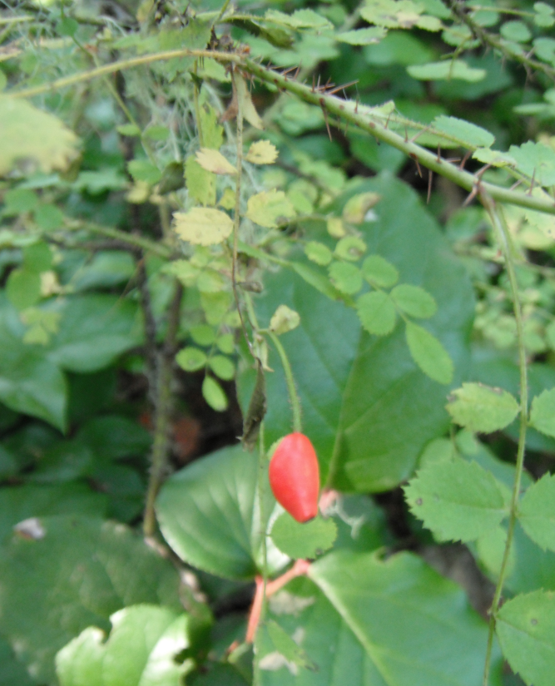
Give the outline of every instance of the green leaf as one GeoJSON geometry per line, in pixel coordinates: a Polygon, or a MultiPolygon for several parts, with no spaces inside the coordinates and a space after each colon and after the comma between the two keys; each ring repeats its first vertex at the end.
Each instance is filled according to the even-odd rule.
{"type": "MultiPolygon", "coordinates": [[[[446,388],[426,377],[413,361],[405,341],[403,327],[397,327],[387,338],[373,339],[364,330],[355,311],[321,295],[288,269],[266,276],[264,293],[256,298],[257,318],[266,323],[280,304],[286,304],[300,314],[301,325],[282,339],[290,361],[303,408],[303,428],[313,441],[319,458],[322,482],[343,491],[376,492],[392,488],[412,474],[419,455],[429,441],[445,434],[449,426],[449,416],[445,410],[446,388]]],[[[403,281],[420,284],[436,298],[440,315],[430,321],[430,329],[443,343],[453,359],[455,384],[460,385],[468,363],[468,335],[474,315],[473,293],[465,269],[450,251],[440,230],[418,198],[406,185],[386,174],[361,184],[360,190],[375,192],[382,196],[377,221],[361,225],[361,237],[371,248],[397,267],[403,281]]],[[[268,411],[265,418],[265,440],[268,445],[290,432],[290,409],[286,385],[279,359],[271,349],[267,364],[275,371],[267,376],[268,411]]],[[[256,372],[244,367],[238,381],[241,404],[247,407],[255,382],[256,372]]],[[[330,240],[323,222],[311,228],[311,239],[330,240]]],[[[346,192],[329,206],[329,212],[339,216],[348,197],[346,192]]]]}
{"type": "MultiPolygon", "coordinates": [[[[345,221],[356,224],[360,224],[365,221],[368,211],[378,203],[380,199],[380,195],[374,192],[368,192],[364,193],[358,193],[349,198],[343,209],[342,216],[345,221]]],[[[362,253],[366,249],[365,245],[362,253]]]]}
{"type": "Polygon", "coordinates": [[[300,323],[300,317],[298,313],[285,305],[280,305],[270,320],[270,330],[279,335],[286,333],[295,329],[300,323]]]}
{"type": "Polygon", "coordinates": [[[486,69],[474,68],[470,67],[462,60],[454,59],[449,61],[436,62],[420,65],[412,65],[407,67],[407,71],[413,78],[421,80],[461,80],[473,83],[482,80],[486,77],[487,73],[486,69]]]}
{"type": "Polygon", "coordinates": [[[488,530],[496,528],[508,513],[505,508],[503,495],[493,475],[474,462],[469,463],[459,459],[454,461],[445,461],[434,464],[418,472],[416,477],[404,488],[406,499],[413,514],[424,522],[425,526],[433,531],[440,540],[471,541],[485,534],[488,530]]]}
{"type": "Polygon", "coordinates": [[[288,557],[296,559],[313,559],[330,549],[337,536],[337,527],[332,519],[324,519],[320,516],[303,524],[297,522],[285,511],[275,522],[271,531],[271,537],[276,547],[288,557]]]}
{"type": "Polygon", "coordinates": [[[519,411],[519,404],[512,395],[503,389],[489,387],[479,383],[463,383],[462,388],[453,391],[446,408],[456,423],[474,432],[489,433],[505,428],[514,420],[519,411]]]}
{"type": "Polygon", "coordinates": [[[176,686],[192,668],[191,661],[177,662],[176,657],[190,645],[188,618],[167,608],[149,605],[136,605],[119,611],[111,616],[112,630],[107,640],[103,632],[95,627],[88,628],[56,654],[56,670],[61,686],[81,686],[85,679],[88,686],[109,686],[115,683],[130,686],[176,686]]]}
{"type": "Polygon", "coordinates": [[[439,340],[424,328],[409,321],[406,325],[406,339],[412,356],[414,360],[426,375],[439,383],[447,385],[451,383],[453,378],[453,363],[449,355],[439,340]]]}
{"type": "Polygon", "coordinates": [[[430,318],[437,312],[437,305],[435,299],[424,289],[420,287],[408,284],[400,284],[393,289],[390,294],[393,301],[402,311],[411,316],[419,318],[430,318]]]}
{"type": "Polygon", "coordinates": [[[0,153],[0,176],[6,175],[20,162],[34,161],[42,172],[49,172],[56,169],[64,170],[77,155],[77,137],[56,117],[38,109],[27,100],[14,98],[0,94],[0,129],[2,133],[3,141],[0,153]]]}
{"type": "Polygon", "coordinates": [[[252,196],[248,199],[246,216],[255,223],[266,228],[278,228],[278,223],[294,217],[296,213],[291,203],[283,191],[272,190],[261,192],[252,196]]]}
{"type": "Polygon", "coordinates": [[[530,177],[535,179],[536,184],[543,186],[550,186],[555,184],[555,153],[553,150],[542,143],[536,143],[531,140],[519,146],[512,145],[509,149],[510,155],[516,160],[519,170],[530,177]]]}
{"type": "Polygon", "coordinates": [[[21,322],[17,313],[5,300],[0,300],[0,347],[2,351],[0,358],[0,400],[11,409],[40,418],[63,430],[65,426],[67,391],[65,379],[58,366],[46,358],[47,352],[44,348],[28,346],[23,343],[25,328],[21,322]]]}
{"type": "Polygon", "coordinates": [[[85,628],[92,624],[108,631],[108,618],[117,610],[131,604],[144,603],[163,604],[180,612],[179,579],[171,563],[161,557],[144,543],[142,538],[123,525],[97,519],[65,515],[32,520],[35,526],[20,530],[3,549],[0,565],[0,600],[2,607],[0,630],[13,646],[17,655],[40,683],[54,682],[54,654],[85,628]]]}
{"type": "Polygon", "coordinates": [[[315,241],[310,241],[305,247],[305,254],[307,255],[308,259],[322,266],[328,265],[331,261],[333,256],[331,251],[325,244],[315,241]]]}
{"type": "Polygon", "coordinates": [[[333,26],[325,17],[310,9],[301,9],[294,12],[290,15],[274,10],[268,10],[265,15],[266,20],[285,25],[297,29],[314,29],[333,28],[333,26]]]}
{"type": "Polygon", "coordinates": [[[345,294],[352,295],[356,293],[361,289],[363,284],[360,269],[354,265],[342,262],[333,262],[330,266],[328,270],[331,282],[338,290],[345,294]]]}
{"type": "Polygon", "coordinates": [[[363,256],[366,251],[367,247],[363,240],[354,236],[348,236],[339,240],[335,249],[335,255],[340,259],[351,261],[358,261],[363,256]]]}
{"type": "Polygon", "coordinates": [[[196,154],[196,160],[202,168],[210,172],[220,175],[224,175],[228,174],[235,175],[237,171],[236,167],[231,164],[219,151],[208,148],[201,148],[196,154]]]}
{"type": "Polygon", "coordinates": [[[209,366],[216,376],[223,380],[230,381],[235,377],[235,366],[232,360],[222,355],[215,355],[209,359],[209,366]]]}
{"type": "Polygon", "coordinates": [[[358,297],[356,305],[359,318],[365,330],[374,335],[383,336],[390,334],[393,330],[395,326],[397,316],[393,302],[387,293],[379,291],[375,291],[358,297]]]}
{"type": "Polygon", "coordinates": [[[41,278],[39,273],[25,269],[14,269],[10,274],[6,283],[6,294],[9,300],[15,308],[21,311],[33,306],[41,299],[41,278]]]}
{"type": "Polygon", "coordinates": [[[180,238],[193,244],[207,246],[221,243],[230,236],[233,229],[233,221],[227,214],[219,210],[208,208],[202,208],[194,207],[186,213],[180,212],[174,213],[174,229],[180,238]]]}
{"type": "MultiPolygon", "coordinates": [[[[187,563],[219,576],[240,580],[251,580],[262,565],[261,545],[266,523],[260,521],[259,498],[257,483],[259,469],[257,457],[237,446],[219,451],[201,459],[173,475],[164,483],[157,501],[156,509],[159,523],[163,536],[175,552],[187,563]]],[[[278,568],[287,560],[270,545],[269,561],[272,569],[278,568]]],[[[269,517],[273,499],[266,481],[264,488],[265,516],[269,517]]]]}
{"type": "Polygon", "coordinates": [[[0,686],[14,686],[15,683],[18,686],[36,686],[37,682],[29,675],[23,664],[16,659],[10,646],[4,638],[0,636],[0,686]]]}
{"type": "Polygon", "coordinates": [[[151,185],[153,185],[160,181],[162,174],[158,168],[147,160],[131,160],[128,164],[128,170],[134,181],[143,181],[151,185]]]}
{"type": "Polygon", "coordinates": [[[116,127],[117,132],[123,136],[132,137],[136,137],[141,135],[141,132],[138,126],[134,124],[128,123],[126,124],[120,125],[116,127]]]}
{"type": "Polygon", "coordinates": [[[107,513],[107,496],[92,489],[84,483],[75,482],[69,483],[46,485],[27,484],[0,489],[0,541],[2,542],[12,534],[12,530],[18,522],[35,517],[65,514],[75,514],[99,517],[107,513]]]}
{"type": "MultiPolygon", "coordinates": [[[[485,622],[470,609],[464,591],[452,582],[440,576],[415,555],[404,553],[392,556],[382,561],[374,554],[337,551],[327,555],[311,565],[309,576],[319,588],[322,595],[306,590],[315,600],[304,612],[297,611],[286,626],[302,626],[305,631],[304,645],[310,658],[318,665],[320,674],[330,675],[339,664],[344,675],[348,669],[350,683],[410,686],[474,686],[481,681],[486,648],[487,627],[485,622]]],[[[289,686],[296,682],[282,669],[280,686],[289,686]]],[[[280,614],[276,619],[281,623],[288,617],[280,614]]]]}
{"type": "Polygon", "coordinates": [[[186,158],[185,167],[185,179],[188,192],[190,197],[197,202],[205,206],[207,205],[212,206],[216,204],[216,178],[214,174],[202,168],[192,155],[186,158]]]}
{"type": "MultiPolygon", "coordinates": [[[[307,654],[283,628],[274,621],[270,620],[264,626],[262,630],[267,636],[267,641],[262,636],[263,645],[269,642],[276,652],[291,666],[312,671],[318,671],[318,666],[309,659],[307,654]]],[[[265,655],[265,663],[261,665],[262,669],[269,664],[269,657],[275,656],[275,652],[265,655]]],[[[270,647],[266,645],[266,650],[270,647]]],[[[292,671],[298,671],[293,668],[292,671]]]]}
{"type": "Polygon", "coordinates": [[[527,489],[519,505],[518,518],[526,534],[538,545],[544,550],[555,551],[555,476],[546,473],[542,478],[527,489]]]}
{"type": "Polygon", "coordinates": [[[555,594],[550,591],[538,590],[525,595],[520,595],[505,602],[497,614],[496,621],[496,631],[505,657],[514,672],[520,675],[528,686],[551,686],[555,669],[555,594]]]}
{"type": "Polygon", "coordinates": [[[532,426],[548,436],[555,437],[555,388],[549,390],[545,390],[538,396],[534,397],[531,408],[530,419],[532,426]]]}
{"type": "Polygon", "coordinates": [[[214,328],[206,324],[202,324],[191,327],[189,331],[190,335],[194,342],[199,345],[206,346],[210,346],[215,342],[216,338],[216,332],[214,328]]]}
{"type": "Polygon", "coordinates": [[[205,376],[202,386],[202,395],[209,406],[214,410],[218,412],[222,412],[226,410],[228,406],[228,400],[226,395],[220,384],[213,378],[209,376],[205,376]]]}
{"type": "Polygon", "coordinates": [[[45,352],[49,360],[60,367],[69,371],[84,373],[96,371],[109,365],[121,354],[134,347],[141,344],[143,336],[141,323],[137,319],[137,304],[114,295],[91,294],[68,297],[62,301],[55,301],[45,306],[44,310],[61,313],[61,319],[58,332],[53,336],[45,352]]]}
{"type": "Polygon", "coordinates": [[[28,212],[29,212],[36,208],[39,202],[37,194],[32,190],[21,188],[7,190],[3,197],[4,207],[2,211],[3,215],[8,216],[14,216],[28,212]]]}
{"type": "Polygon", "coordinates": [[[529,41],[532,36],[530,31],[524,22],[516,20],[514,21],[507,21],[502,24],[500,31],[501,35],[507,40],[522,43],[529,41]]]}
{"type": "Polygon", "coordinates": [[[158,125],[154,125],[147,128],[144,132],[143,136],[148,139],[155,141],[166,141],[170,134],[170,130],[165,126],[158,125]]]}
{"type": "Polygon", "coordinates": [[[399,279],[399,272],[393,264],[381,256],[375,254],[367,257],[362,264],[362,272],[364,277],[371,285],[383,288],[389,288],[395,285],[399,279]]]}
{"type": "Polygon", "coordinates": [[[309,265],[301,263],[294,262],[289,265],[296,273],[299,276],[308,284],[331,300],[337,300],[341,298],[341,292],[332,285],[326,275],[313,269],[309,265]]]}
{"type": "Polygon", "coordinates": [[[223,143],[223,134],[224,130],[219,121],[219,115],[210,104],[206,103],[200,107],[200,122],[203,134],[204,144],[208,148],[219,150],[223,143]]]}
{"type": "Polygon", "coordinates": [[[488,131],[463,119],[441,115],[434,119],[433,124],[434,128],[448,135],[465,146],[469,146],[483,148],[488,148],[495,142],[495,137],[488,131]]]}
{"type": "Polygon", "coordinates": [[[336,40],[345,43],[352,45],[367,45],[377,43],[386,36],[386,32],[384,28],[380,27],[367,27],[367,28],[352,30],[340,33],[336,35],[336,40]]]}
{"type": "Polygon", "coordinates": [[[151,447],[151,434],[135,420],[127,417],[115,414],[105,414],[93,418],[83,424],[77,433],[77,440],[92,450],[96,457],[112,460],[117,460],[146,455],[151,447]]]}

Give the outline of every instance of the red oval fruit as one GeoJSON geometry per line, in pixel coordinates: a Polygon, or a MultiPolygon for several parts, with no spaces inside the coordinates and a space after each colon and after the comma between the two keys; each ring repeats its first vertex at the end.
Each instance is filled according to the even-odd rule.
{"type": "Polygon", "coordinates": [[[318,512],[318,501],[320,485],[319,466],[316,454],[311,442],[303,433],[295,432],[284,437],[279,444],[274,453],[269,466],[269,480],[275,498],[296,521],[303,523],[317,516],[318,512]]]}

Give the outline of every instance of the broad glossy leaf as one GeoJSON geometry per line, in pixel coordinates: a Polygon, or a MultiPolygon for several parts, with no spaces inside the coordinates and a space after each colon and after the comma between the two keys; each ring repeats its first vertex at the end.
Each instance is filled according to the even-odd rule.
{"type": "Polygon", "coordinates": [[[59,368],[45,357],[45,349],[41,346],[28,346],[23,343],[25,328],[20,322],[17,312],[5,299],[0,299],[0,347],[2,351],[0,358],[0,400],[11,409],[40,418],[61,429],[65,427],[67,392],[65,378],[59,368]]]}
{"type": "Polygon", "coordinates": [[[39,485],[31,484],[0,488],[0,542],[12,534],[12,529],[17,523],[29,518],[65,514],[76,514],[100,517],[106,513],[107,507],[107,495],[94,491],[84,483],[64,483],[55,485],[39,485]]]}
{"type": "Polygon", "coordinates": [[[262,686],[324,686],[347,683],[368,686],[474,686],[481,681],[487,634],[486,624],[470,607],[462,589],[440,576],[416,556],[404,552],[381,562],[374,554],[339,551],[327,555],[312,565],[308,573],[315,585],[308,583],[286,586],[283,599],[277,595],[270,599],[271,616],[291,635],[295,634],[308,659],[317,666],[317,671],[299,670],[296,678],[284,664],[274,671],[268,668],[261,671],[262,686]]]}
{"type": "Polygon", "coordinates": [[[184,650],[190,646],[187,616],[163,607],[148,605],[136,605],[121,610],[109,617],[113,627],[107,640],[103,632],[95,627],[89,627],[62,649],[56,656],[56,670],[61,686],[82,686],[86,680],[87,686],[110,686],[117,684],[124,686],[181,686],[184,675],[192,669],[191,661],[186,661],[180,664],[175,658],[184,650]]]}
{"type": "Polygon", "coordinates": [[[0,630],[14,648],[19,659],[26,664],[31,674],[41,682],[51,682],[54,677],[54,654],[85,628],[92,625],[109,630],[108,618],[116,611],[128,605],[143,603],[163,604],[179,611],[178,577],[172,565],[146,546],[143,540],[124,525],[90,518],[74,516],[54,516],[37,519],[37,536],[31,538],[16,534],[3,549],[0,559],[0,630]]]}
{"type": "MultiPolygon", "coordinates": [[[[355,312],[341,303],[332,302],[285,270],[267,278],[265,292],[256,302],[260,325],[266,326],[278,305],[285,303],[301,315],[301,325],[282,339],[291,363],[303,410],[303,428],[315,446],[320,462],[322,482],[346,491],[379,491],[391,488],[410,475],[422,448],[433,438],[443,435],[448,425],[448,416],[444,408],[447,389],[424,375],[412,360],[401,326],[386,338],[373,337],[365,332],[355,312]]],[[[473,294],[464,269],[451,254],[436,225],[411,190],[401,183],[386,175],[356,189],[378,192],[382,197],[376,208],[377,221],[361,224],[362,236],[371,254],[381,255],[396,267],[403,281],[421,285],[435,297],[439,311],[428,325],[448,351],[455,364],[455,380],[466,372],[468,360],[467,335],[473,315],[473,294]]],[[[270,352],[269,366],[275,371],[267,376],[268,410],[265,420],[267,445],[291,431],[291,413],[281,364],[275,352],[270,352]]],[[[255,375],[253,371],[239,378],[241,396],[246,406],[251,395],[255,375]]],[[[334,245],[323,223],[319,235],[314,227],[314,238],[334,245]]],[[[347,197],[343,196],[331,209],[338,215],[347,197]]]]}
{"type": "MultiPolygon", "coordinates": [[[[259,470],[257,454],[244,451],[240,446],[221,450],[197,461],[173,475],[165,482],[158,497],[156,509],[161,531],[168,543],[183,560],[192,565],[216,575],[238,580],[252,579],[261,566],[261,542],[264,526],[260,515],[257,482],[259,470]]],[[[266,481],[264,486],[265,520],[266,523],[275,504],[266,481]]],[[[286,559],[270,547],[270,566],[276,568],[286,559]]]]}
{"type": "Polygon", "coordinates": [[[496,631],[504,654],[514,672],[518,673],[528,686],[552,686],[555,669],[555,593],[547,591],[539,590],[525,595],[520,595],[504,603],[497,616],[496,631]]]}
{"type": "Polygon", "coordinates": [[[77,296],[52,302],[44,309],[61,313],[61,319],[58,332],[53,336],[47,350],[48,360],[65,370],[84,373],[96,371],[108,366],[121,354],[141,343],[143,335],[136,304],[128,300],[123,300],[118,296],[94,294],[77,296]]]}
{"type": "Polygon", "coordinates": [[[489,530],[496,528],[508,513],[505,508],[503,493],[492,474],[474,462],[470,463],[458,459],[433,464],[419,472],[404,489],[408,504],[415,516],[423,520],[425,526],[430,529],[442,540],[452,540],[471,541],[483,535],[489,530]]]}
{"type": "Polygon", "coordinates": [[[23,664],[17,660],[9,644],[4,638],[0,636],[0,686],[35,686],[37,682],[31,678],[23,664]]]}

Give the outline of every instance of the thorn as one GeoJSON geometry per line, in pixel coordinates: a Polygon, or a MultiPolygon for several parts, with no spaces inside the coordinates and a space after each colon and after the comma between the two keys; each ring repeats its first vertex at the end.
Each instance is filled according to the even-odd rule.
{"type": "Polygon", "coordinates": [[[441,148],[440,144],[438,144],[436,161],[439,165],[441,162],[441,148]]]}
{"type": "Polygon", "coordinates": [[[523,181],[522,179],[518,179],[510,188],[511,191],[515,190],[523,181]]]}
{"type": "Polygon", "coordinates": [[[530,188],[527,193],[527,195],[531,196],[534,186],[535,181],[535,177],[536,169],[534,168],[533,176],[532,176],[530,188]]]}
{"type": "Polygon", "coordinates": [[[470,150],[468,151],[467,151],[463,157],[461,162],[459,166],[459,169],[462,170],[464,169],[465,165],[472,153],[472,151],[470,150]]]}
{"type": "Polygon", "coordinates": [[[472,190],[471,192],[462,205],[462,207],[465,207],[469,205],[476,196],[478,193],[478,185],[475,185],[472,190]]]}
{"type": "Polygon", "coordinates": [[[311,92],[315,93],[315,76],[313,73],[312,80],[312,85],[311,92]]]}
{"type": "Polygon", "coordinates": [[[316,91],[319,92],[320,90],[320,73],[318,76],[317,86],[316,87],[316,91]]]}
{"type": "Polygon", "coordinates": [[[418,138],[430,128],[430,125],[428,125],[409,140],[408,142],[411,143],[415,142],[418,138]]]}
{"type": "Polygon", "coordinates": [[[281,72],[281,76],[285,77],[287,77],[285,76],[294,70],[299,68],[293,67],[291,67],[281,72]]]}
{"type": "Polygon", "coordinates": [[[357,93],[357,96],[355,104],[354,113],[357,114],[358,114],[359,97],[357,93]]]}
{"type": "Polygon", "coordinates": [[[493,165],[490,164],[486,164],[476,173],[476,177],[478,177],[479,181],[481,180],[481,176],[493,165]]]}
{"type": "MultiPolygon", "coordinates": [[[[333,90],[329,90],[326,95],[332,95],[341,90],[358,83],[358,80],[354,80],[346,84],[333,88],[333,90]]],[[[345,97],[347,100],[347,96],[345,93],[345,97]]]]}
{"type": "Polygon", "coordinates": [[[387,118],[385,128],[387,131],[389,123],[392,112],[390,112],[387,118]]]}
{"type": "Polygon", "coordinates": [[[446,161],[450,163],[456,163],[461,161],[461,158],[446,158],[446,161]]]}
{"type": "Polygon", "coordinates": [[[319,99],[320,106],[321,106],[324,118],[326,127],[330,141],[334,141],[333,140],[328,120],[328,115],[327,111],[325,107],[325,101],[324,97],[319,99]]]}
{"type": "Polygon", "coordinates": [[[431,196],[432,189],[433,175],[433,171],[429,170],[428,184],[427,195],[427,204],[429,204],[431,196]]]}
{"type": "Polygon", "coordinates": [[[408,141],[408,131],[406,125],[405,126],[405,137],[404,142],[407,143],[408,141]]]}
{"type": "Polygon", "coordinates": [[[420,166],[419,161],[417,157],[414,153],[410,153],[409,156],[414,160],[417,167],[417,172],[421,179],[422,177],[422,171],[420,166]]]}

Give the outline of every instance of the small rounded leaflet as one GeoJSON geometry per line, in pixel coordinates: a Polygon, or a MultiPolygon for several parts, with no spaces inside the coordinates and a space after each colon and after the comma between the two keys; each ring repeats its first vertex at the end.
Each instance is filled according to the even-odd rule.
{"type": "Polygon", "coordinates": [[[276,499],[293,518],[300,523],[306,522],[317,516],[320,485],[319,466],[314,448],[310,440],[303,433],[295,432],[284,437],[278,445],[270,462],[269,471],[269,479],[272,491],[276,499]]]}

